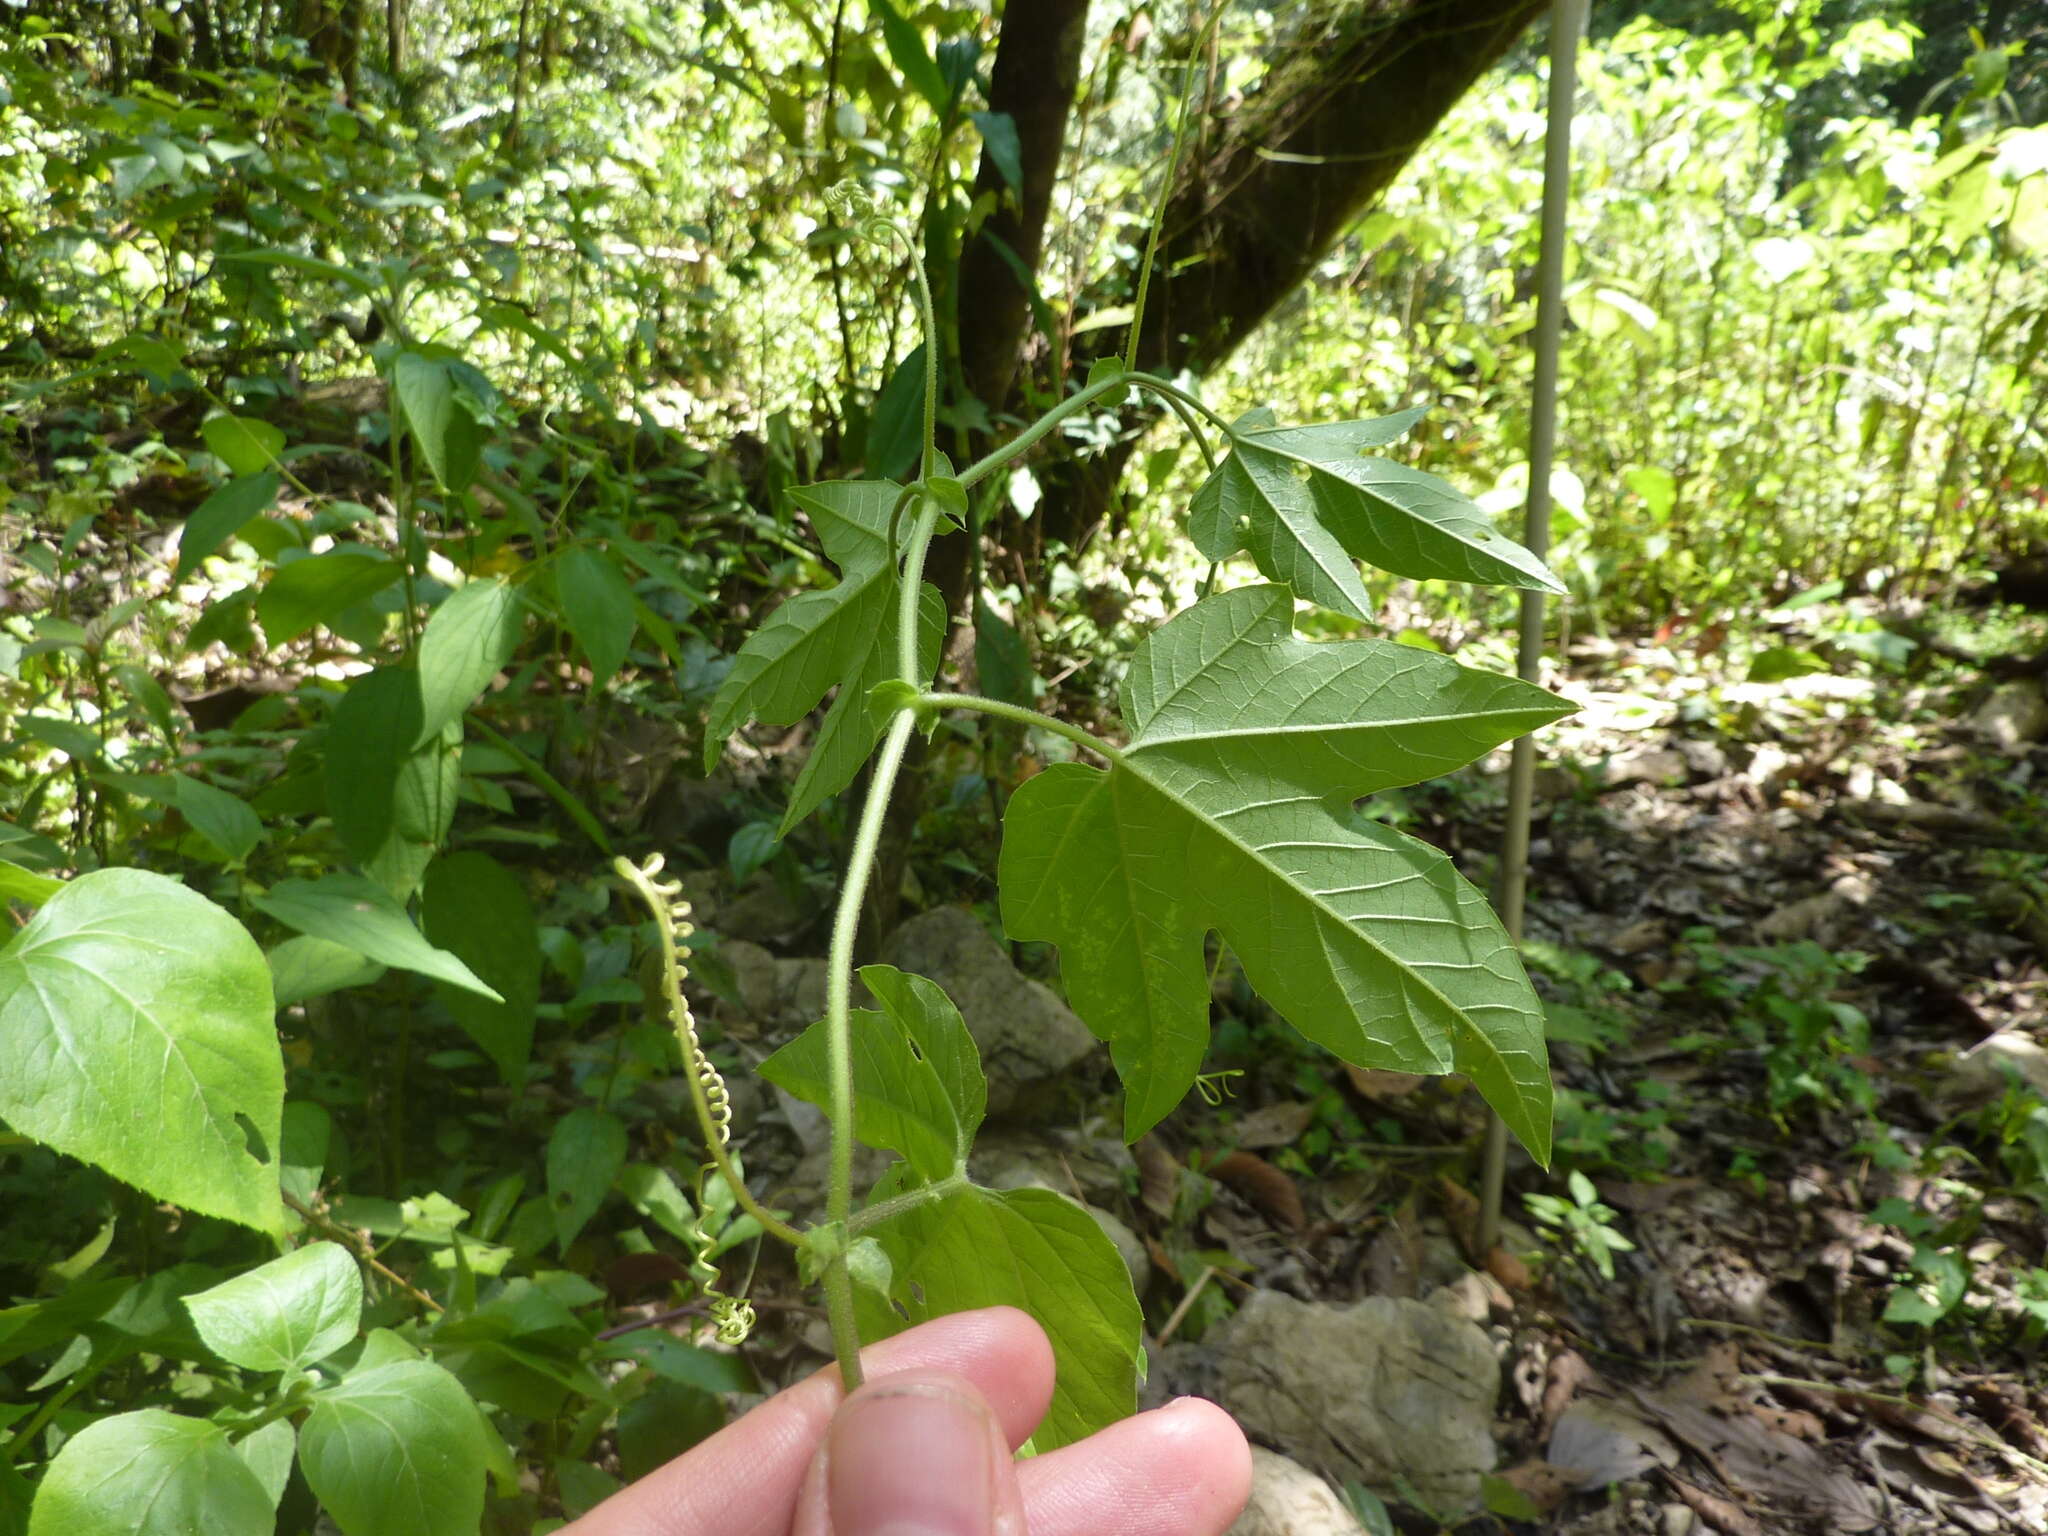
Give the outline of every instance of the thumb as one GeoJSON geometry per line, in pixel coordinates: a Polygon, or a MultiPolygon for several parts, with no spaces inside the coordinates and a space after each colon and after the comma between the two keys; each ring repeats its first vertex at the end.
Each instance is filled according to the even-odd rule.
{"type": "Polygon", "coordinates": [[[794,1529],[798,1536],[1026,1536],[1023,1508],[1014,1465],[1001,1428],[986,1399],[964,1378],[934,1370],[894,1374],[862,1385],[840,1406],[813,1462],[802,1493],[794,1529]]]}

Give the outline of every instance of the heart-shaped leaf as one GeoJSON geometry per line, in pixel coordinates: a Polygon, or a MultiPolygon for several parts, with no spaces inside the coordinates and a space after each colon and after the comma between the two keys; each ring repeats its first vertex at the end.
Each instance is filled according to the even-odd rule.
{"type": "Polygon", "coordinates": [[[338,1384],[319,1392],[300,1432],[300,1462],[308,1484],[345,1536],[474,1536],[482,1519],[487,1451],[481,1417],[457,1378],[441,1367],[423,1359],[387,1359],[367,1346],[361,1363],[338,1384]]]}
{"type": "Polygon", "coordinates": [[[20,1133],[89,1163],[163,1200],[267,1231],[282,1228],[276,1162],[284,1083],[264,957],[246,931],[228,913],[171,879],[132,869],[107,869],[80,876],[55,893],[0,953],[0,1117],[20,1133]]]}
{"type": "Polygon", "coordinates": [[[1466,1072],[1539,1160],[1549,1156],[1550,1097],[1540,1008],[1511,945],[1481,898],[1434,848],[1350,813],[1354,798],[1452,770],[1501,742],[1571,711],[1546,691],[1379,639],[1311,644],[1293,638],[1288,590],[1260,585],[1209,598],[1169,622],[1137,648],[1121,694],[1132,741],[1109,771],[1062,763],[1026,782],[1010,802],[1000,865],[1004,925],[1011,937],[1058,943],[1070,1001],[1111,1049],[1127,1088],[1125,1133],[1133,1139],[1171,1110],[1192,1084],[1209,1038],[1204,936],[1216,929],[1242,959],[1253,986],[1302,1032],[1357,1066],[1417,1073],[1466,1072]]]}
{"type": "Polygon", "coordinates": [[[202,1341],[223,1359],[256,1372],[277,1372],[299,1369],[325,1359],[356,1338],[365,1293],[356,1260],[336,1243],[318,1242],[303,1247],[183,1300],[202,1341]]]}
{"type": "Polygon", "coordinates": [[[27,1524],[28,1536],[192,1536],[269,1536],[275,1525],[276,1499],[231,1445],[225,1429],[201,1419],[149,1408],[92,1422],[69,1439],[41,1480],[27,1524]]]}
{"type": "Polygon", "coordinates": [[[499,1002],[504,1000],[454,955],[430,944],[387,890],[361,875],[331,874],[316,881],[282,880],[265,893],[251,898],[252,904],[296,931],[347,947],[378,963],[422,974],[499,1002]]]}

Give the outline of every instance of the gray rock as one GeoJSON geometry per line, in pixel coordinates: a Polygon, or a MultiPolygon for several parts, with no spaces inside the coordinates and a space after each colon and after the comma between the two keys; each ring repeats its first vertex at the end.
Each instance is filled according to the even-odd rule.
{"type": "Polygon", "coordinates": [[[769,871],[756,873],[719,911],[719,930],[722,936],[760,943],[787,942],[816,915],[815,905],[808,901],[800,904],[769,871]]]}
{"type": "Polygon", "coordinates": [[[2039,682],[2032,679],[2019,679],[2004,683],[1992,691],[1969,717],[1968,724],[1979,736],[1992,745],[2012,751],[2048,736],[2048,701],[2039,682]]]}
{"type": "Polygon", "coordinates": [[[1225,1536],[1364,1536],[1364,1528],[1326,1481],[1288,1457],[1255,1446],[1252,1451],[1252,1487],[1245,1510],[1225,1536]]]}
{"type": "Polygon", "coordinates": [[[1396,1478],[1405,1479],[1432,1507],[1462,1509],[1477,1499],[1481,1477],[1495,1465],[1491,1418],[1499,1386],[1499,1366],[1485,1332],[1437,1307],[1410,1300],[1374,1296],[1347,1308],[1300,1301],[1279,1292],[1257,1291],[1228,1324],[1217,1343],[1219,1399],[1250,1435],[1332,1475],[1394,1494],[1396,1478]]]}
{"type": "Polygon", "coordinates": [[[984,925],[964,908],[944,905],[900,925],[884,944],[883,957],[890,964],[936,981],[958,1007],[980,1051],[989,1086],[989,1115],[1032,1118],[1056,1105],[1056,1079],[1095,1048],[1095,1037],[1045,985],[1022,976],[984,925]]]}

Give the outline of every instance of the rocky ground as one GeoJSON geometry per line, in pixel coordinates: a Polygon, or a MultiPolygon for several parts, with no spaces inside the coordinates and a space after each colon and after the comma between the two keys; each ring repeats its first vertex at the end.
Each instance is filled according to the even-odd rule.
{"type": "MultiPolygon", "coordinates": [[[[2028,679],[1992,688],[1972,668],[1923,673],[1849,668],[1760,682],[1692,649],[1581,643],[1559,685],[1586,707],[1544,739],[1529,911],[1532,969],[1552,1006],[1561,1104],[1557,1169],[1512,1165],[1502,1245],[1474,1250],[1480,1105],[1457,1086],[1345,1069],[1300,1047],[1219,967],[1217,1064],[1244,1072],[1130,1149],[1119,1141],[1102,1053],[1057,997],[1045,955],[1008,953],[969,905],[941,902],[899,928],[883,956],[945,984],[981,1043],[994,1090],[976,1175],[997,1184],[1045,1183],[1089,1202],[1125,1253],[1147,1307],[1153,1397],[1194,1390],[1226,1404],[1259,1445],[1259,1491],[1238,1530],[1289,1536],[1369,1530],[1562,1533],[2038,1532],[2048,1528],[2048,1400],[2037,1366],[2048,1319],[2048,1056],[2039,1045],[2048,948],[2048,816],[2035,779],[2048,762],[2048,698],[2028,679]]],[[[758,883],[744,892],[701,886],[707,923],[726,935],[706,1000],[733,1051],[754,1060],[820,1013],[824,972],[810,927],[758,883]]],[[[1488,881],[1503,800],[1499,763],[1395,803],[1391,813],[1488,881]]],[[[757,1086],[741,1089],[748,1161],[800,1209],[822,1185],[824,1128],[815,1112],[757,1086]]],[[[764,1381],[815,1364],[824,1337],[788,1276],[762,1274],[755,1290],[786,1325],[754,1346],[764,1381]]]]}

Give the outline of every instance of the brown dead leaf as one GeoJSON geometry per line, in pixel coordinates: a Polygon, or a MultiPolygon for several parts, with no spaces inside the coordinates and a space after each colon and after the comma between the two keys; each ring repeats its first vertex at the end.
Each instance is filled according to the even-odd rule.
{"type": "Polygon", "coordinates": [[[1477,1260],[1477,1238],[1481,1209],[1479,1199],[1449,1176],[1443,1176],[1438,1180],[1443,1212],[1452,1237],[1468,1260],[1477,1260]]]}
{"type": "Polygon", "coordinates": [[[1307,1226],[1307,1219],[1299,1191],[1289,1174],[1253,1154],[1241,1151],[1232,1153],[1208,1165],[1203,1171],[1238,1194],[1277,1226],[1292,1232],[1299,1232],[1307,1226]]]}
{"type": "Polygon", "coordinates": [[[1424,1076],[1374,1069],[1365,1069],[1347,1063],[1344,1069],[1352,1087],[1362,1096],[1375,1101],[1385,1101],[1402,1097],[1417,1090],[1428,1080],[1424,1076]]]}
{"type": "Polygon", "coordinates": [[[1532,1277],[1526,1263],[1519,1257],[1503,1247],[1497,1246],[1486,1256],[1486,1269],[1493,1279],[1510,1292],[1526,1292],[1532,1284],[1532,1277]]]}
{"type": "Polygon", "coordinates": [[[1420,1254],[1409,1212],[1405,1208],[1382,1226],[1368,1247],[1364,1263],[1364,1276],[1368,1293],[1398,1298],[1413,1298],[1417,1295],[1420,1254]]]}
{"type": "Polygon", "coordinates": [[[1314,1119],[1315,1108],[1307,1103],[1283,1101],[1267,1105],[1242,1117],[1235,1126],[1234,1139],[1239,1148],[1252,1151],[1291,1146],[1314,1119]]]}
{"type": "Polygon", "coordinates": [[[1530,1459],[1498,1475],[1499,1479],[1518,1490],[1544,1517],[1554,1513],[1566,1500],[1578,1484],[1565,1470],[1540,1459],[1530,1459]]]}
{"type": "Polygon", "coordinates": [[[1729,1536],[1764,1536],[1763,1528],[1734,1504],[1696,1487],[1676,1477],[1667,1470],[1664,1475],[1668,1484],[1679,1499],[1710,1525],[1729,1536]]]}
{"type": "Polygon", "coordinates": [[[1154,1135],[1148,1134],[1141,1137],[1132,1150],[1140,1175],[1140,1203],[1162,1222],[1171,1218],[1177,1200],[1183,1168],[1179,1162],[1154,1135]]]}
{"type": "Polygon", "coordinates": [[[1565,1350],[1551,1360],[1545,1374],[1544,1388],[1537,1414],[1537,1438],[1546,1438],[1582,1387],[1598,1380],[1597,1374],[1581,1355],[1571,1350],[1565,1350]]]}
{"type": "Polygon", "coordinates": [[[1660,918],[1643,918],[1606,937],[1603,947],[1616,954],[1625,957],[1633,956],[1664,945],[1669,940],[1669,928],[1660,918]]]}

